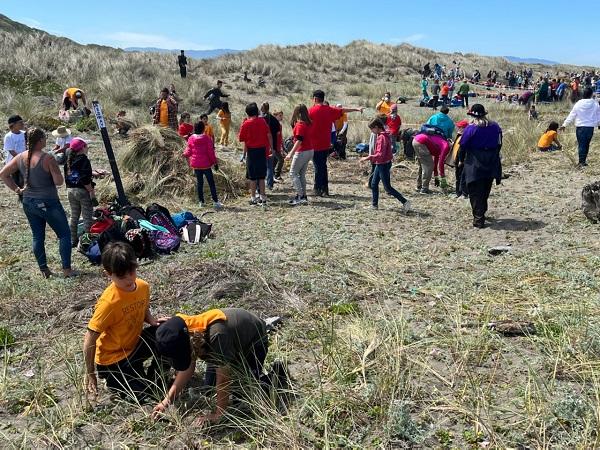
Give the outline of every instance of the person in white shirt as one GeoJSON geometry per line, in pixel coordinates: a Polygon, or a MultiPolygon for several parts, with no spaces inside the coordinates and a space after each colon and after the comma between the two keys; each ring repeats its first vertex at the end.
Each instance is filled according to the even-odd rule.
{"type": "Polygon", "coordinates": [[[586,161],[595,127],[600,127],[600,106],[597,100],[592,98],[593,92],[593,88],[585,88],[582,99],[576,102],[573,108],[560,129],[564,130],[566,126],[574,123],[576,128],[576,135],[578,143],[578,153],[579,159],[578,168],[582,168],[588,165],[586,161]]]}
{"type": "Polygon", "coordinates": [[[70,144],[72,140],[71,130],[64,126],[60,126],[52,132],[52,135],[56,137],[56,142],[54,147],[51,153],[55,158],[60,165],[64,164],[66,157],[66,152],[69,148],[70,144]]]}
{"type": "MultiPolygon", "coordinates": [[[[23,119],[18,115],[13,115],[8,118],[9,132],[5,135],[4,140],[5,166],[15,157],[26,150],[26,144],[23,119]]],[[[24,182],[20,172],[17,171],[16,173],[12,174],[12,179],[20,189],[24,187],[24,182]]],[[[18,199],[22,199],[20,195],[18,199]]]]}

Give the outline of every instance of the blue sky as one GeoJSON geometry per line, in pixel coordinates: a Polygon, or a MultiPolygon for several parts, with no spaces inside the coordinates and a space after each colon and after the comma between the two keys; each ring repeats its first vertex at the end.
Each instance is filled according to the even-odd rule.
{"type": "Polygon", "coordinates": [[[393,44],[404,42],[441,51],[475,52],[485,55],[509,55],[550,59],[566,63],[600,65],[597,29],[598,7],[589,7],[589,15],[580,7],[594,2],[584,2],[573,12],[573,4],[551,0],[514,0],[480,2],[457,0],[449,2],[426,0],[385,0],[371,1],[345,0],[297,1],[187,0],[164,2],[148,0],[106,0],[99,2],[29,0],[26,9],[20,1],[0,0],[0,12],[17,21],[85,43],[94,43],[122,47],[128,46],[197,49],[229,48],[248,49],[261,44],[295,44],[309,42],[327,42],[345,44],[356,39],[365,39],[375,42],[393,44]],[[547,17],[545,26],[534,22],[542,17],[547,17]]]}

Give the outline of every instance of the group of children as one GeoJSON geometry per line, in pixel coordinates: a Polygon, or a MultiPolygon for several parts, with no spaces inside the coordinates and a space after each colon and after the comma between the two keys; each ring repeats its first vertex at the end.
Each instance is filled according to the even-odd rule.
{"type": "Polygon", "coordinates": [[[178,314],[172,317],[155,318],[150,309],[150,286],[137,276],[138,262],[133,248],[128,243],[114,242],[107,245],[102,254],[101,264],[111,283],[98,299],[84,337],[85,387],[88,395],[97,396],[98,377],[104,379],[108,389],[124,398],[142,403],[155,402],[152,417],[158,419],[183,391],[195,372],[197,358],[206,361],[205,385],[216,389],[216,407],[214,411],[197,419],[196,424],[209,424],[218,422],[229,407],[232,379],[237,378],[245,383],[254,378],[260,387],[268,388],[273,378],[263,373],[263,366],[268,350],[268,339],[265,322],[254,314],[240,308],[213,309],[197,315],[178,314]],[[168,378],[171,367],[177,372],[171,383],[168,378]]]}

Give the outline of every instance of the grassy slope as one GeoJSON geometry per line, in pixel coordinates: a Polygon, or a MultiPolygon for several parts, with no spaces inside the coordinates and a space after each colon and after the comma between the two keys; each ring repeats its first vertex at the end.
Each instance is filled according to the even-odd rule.
{"type": "MultiPolygon", "coordinates": [[[[256,421],[233,417],[226,426],[206,433],[189,426],[204,404],[195,391],[187,392],[168,421],[153,425],[146,416],[148,409],[111,403],[106,391],[93,409],[83,401],[80,341],[95,301],[107,282],[77,254],[74,261],[87,272],[81,279],[43,281],[35,272],[25,218],[9,193],[0,199],[0,299],[0,318],[18,339],[16,345],[0,354],[0,437],[15,446],[199,446],[209,444],[287,448],[339,446],[364,447],[421,445],[425,448],[477,447],[479,441],[489,441],[492,447],[591,448],[597,445],[598,412],[598,283],[596,278],[600,233],[577,212],[579,188],[598,175],[597,143],[593,148],[590,171],[573,172],[574,138],[570,132],[562,136],[567,151],[550,155],[529,154],[543,126],[524,121],[522,110],[491,105],[492,115],[507,131],[504,155],[511,177],[493,192],[490,215],[495,219],[490,230],[472,231],[468,205],[440,195],[424,198],[412,194],[417,166],[408,162],[393,171],[394,184],[413,200],[416,212],[404,217],[393,200],[384,197],[380,211],[363,210],[369,201],[363,169],[355,160],[332,164],[334,198],[315,201],[310,207],[291,209],[284,204],[290,191],[286,183],[271,195],[272,205],[266,212],[229,199],[226,211],[210,217],[215,224],[215,238],[203,246],[185,248],[180,253],[141,267],[140,275],[152,285],[152,306],[155,313],[194,312],[213,306],[243,306],[265,315],[283,314],[287,323],[272,341],[271,356],[290,361],[297,397],[286,416],[277,413],[257,398],[253,407],[261,411],[256,421]],[[505,338],[487,329],[487,322],[508,318],[534,321],[538,333],[530,337],[505,338]],[[485,252],[489,246],[507,243],[515,248],[510,254],[493,258],[485,252]]],[[[400,111],[406,123],[417,123],[426,112],[406,105],[400,111]]],[[[543,122],[565,115],[566,107],[542,108],[543,122]]],[[[162,198],[169,206],[195,209],[190,200],[162,198]]],[[[53,268],[58,265],[54,240],[49,234],[48,248],[53,268]]],[[[89,79],[97,85],[126,82],[122,78],[89,79]]],[[[335,83],[340,96],[358,80],[335,83]]],[[[95,166],[107,167],[99,151],[92,152],[95,166]]],[[[332,74],[314,73],[314,77],[333,84],[332,74]]],[[[237,99],[257,96],[241,89],[235,93],[237,99]]],[[[235,159],[234,151],[222,151],[220,157],[235,159]]],[[[271,97],[284,106],[283,95],[271,97]]],[[[266,49],[271,55],[285,50],[266,49]]]]}

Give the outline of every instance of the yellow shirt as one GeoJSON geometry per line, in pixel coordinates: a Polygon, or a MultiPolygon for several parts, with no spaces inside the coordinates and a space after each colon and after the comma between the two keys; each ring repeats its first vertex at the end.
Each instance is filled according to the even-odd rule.
{"type": "Polygon", "coordinates": [[[160,106],[159,120],[159,124],[164,127],[168,127],[169,125],[168,103],[164,100],[162,100],[160,106]]]}
{"type": "Polygon", "coordinates": [[[68,88],[66,91],[67,95],[72,99],[76,99],[75,94],[79,91],[81,91],[81,89],[74,87],[72,88],[68,88]]]}
{"type": "Polygon", "coordinates": [[[392,104],[393,103],[382,100],[377,104],[376,109],[378,113],[384,115],[382,114],[389,115],[391,112],[391,108],[392,104]]]}
{"type": "Polygon", "coordinates": [[[226,315],[222,311],[218,309],[213,309],[201,314],[192,316],[187,315],[183,314],[177,314],[177,316],[183,319],[187,327],[189,332],[197,332],[201,333],[205,332],[208,326],[217,321],[226,321],[227,319],[226,315]]]}
{"type": "Polygon", "coordinates": [[[344,123],[348,121],[348,118],[347,113],[344,112],[341,117],[337,120],[335,122],[336,131],[339,132],[343,127],[344,123]]]}
{"type": "Polygon", "coordinates": [[[551,147],[552,143],[553,143],[557,136],[557,132],[555,131],[546,131],[540,138],[538,142],[538,148],[546,148],[551,147]]]}
{"type": "Polygon", "coordinates": [[[214,131],[211,125],[210,124],[206,124],[204,132],[204,134],[208,136],[214,141],[214,131]]]}
{"type": "Polygon", "coordinates": [[[95,360],[98,365],[109,365],[119,362],[131,354],[138,342],[142,331],[146,312],[149,306],[149,285],[138,277],[135,291],[129,292],[118,289],[113,283],[106,289],[98,300],[92,317],[88,325],[89,329],[100,334],[96,344],[96,351],[95,360]]]}
{"type": "Polygon", "coordinates": [[[224,126],[224,127],[228,127],[230,125],[231,121],[231,114],[227,113],[226,114],[223,110],[219,110],[217,116],[220,120],[220,124],[224,126]]]}

